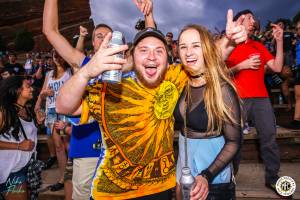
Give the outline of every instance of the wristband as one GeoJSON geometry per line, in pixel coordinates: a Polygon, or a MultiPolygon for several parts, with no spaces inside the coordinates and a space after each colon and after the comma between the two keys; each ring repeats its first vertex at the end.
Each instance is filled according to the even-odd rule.
{"type": "Polygon", "coordinates": [[[197,175],[200,175],[205,178],[208,182],[209,184],[212,180],[213,176],[211,172],[207,169],[205,170],[204,170],[199,174],[197,175]]]}

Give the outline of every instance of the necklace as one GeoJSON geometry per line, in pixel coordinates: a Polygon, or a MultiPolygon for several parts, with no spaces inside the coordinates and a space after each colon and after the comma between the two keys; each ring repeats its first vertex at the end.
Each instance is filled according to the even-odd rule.
{"type": "Polygon", "coordinates": [[[203,72],[197,75],[191,76],[190,74],[189,80],[190,78],[189,84],[194,87],[199,87],[207,83],[206,82],[206,81],[204,77],[205,73],[203,72]]]}
{"type": "Polygon", "coordinates": [[[191,79],[195,79],[200,78],[204,76],[204,72],[201,73],[193,76],[191,74],[190,78],[191,76],[191,79]]]}

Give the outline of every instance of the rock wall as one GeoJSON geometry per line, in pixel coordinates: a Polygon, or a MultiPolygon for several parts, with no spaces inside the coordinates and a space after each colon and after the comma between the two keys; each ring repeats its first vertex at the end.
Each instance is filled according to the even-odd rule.
{"type": "MultiPolygon", "coordinates": [[[[42,33],[42,20],[44,1],[42,0],[0,0],[0,34],[2,38],[8,45],[9,50],[14,48],[13,42],[17,31],[25,28],[26,29],[33,33],[35,41],[35,51],[42,51],[47,50],[51,47],[42,33]]],[[[60,27],[61,33],[70,40],[74,34],[78,33],[78,29],[79,25],[83,25],[92,28],[92,24],[89,20],[90,14],[89,4],[88,0],[60,0],[59,3],[60,27]]]]}

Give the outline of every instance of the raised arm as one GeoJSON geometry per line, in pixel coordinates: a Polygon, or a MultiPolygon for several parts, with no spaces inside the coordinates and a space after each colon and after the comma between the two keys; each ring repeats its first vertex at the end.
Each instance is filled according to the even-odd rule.
{"type": "Polygon", "coordinates": [[[152,0],[133,0],[138,9],[144,14],[145,22],[145,26],[146,28],[149,27],[155,28],[156,27],[153,14],[153,4],[152,0]]]}
{"type": "Polygon", "coordinates": [[[47,38],[48,40],[62,57],[65,60],[72,66],[80,66],[85,57],[83,53],[76,49],[72,47],[70,43],[63,37],[59,31],[58,24],[59,24],[58,19],[58,0],[45,0],[43,18],[43,32],[47,38]]]}
{"type": "Polygon", "coordinates": [[[113,55],[115,54],[124,51],[128,49],[127,45],[120,46],[111,48],[107,48],[109,40],[111,37],[111,33],[108,33],[104,39],[99,49],[89,62],[76,73],[66,82],[64,84],[60,90],[59,94],[56,101],[56,110],[58,113],[72,115],[77,111],[81,104],[82,97],[84,93],[89,80],[95,77],[108,70],[121,69],[122,65],[126,63],[125,59],[118,58],[113,55]]]}
{"type": "Polygon", "coordinates": [[[83,54],[84,52],[84,46],[85,38],[88,34],[87,28],[86,28],[82,26],[79,27],[80,31],[79,37],[76,45],[76,49],[82,52],[83,54]]]}
{"type": "Polygon", "coordinates": [[[283,31],[279,26],[275,24],[271,24],[273,31],[273,38],[275,39],[276,43],[276,54],[275,59],[273,59],[267,62],[267,67],[271,69],[272,71],[277,72],[281,72],[283,65],[283,31]]]}
{"type": "Polygon", "coordinates": [[[230,8],[227,13],[226,33],[226,37],[221,38],[221,39],[216,41],[217,46],[220,47],[220,51],[222,52],[222,56],[225,61],[235,47],[237,43],[238,44],[246,41],[248,37],[244,26],[242,26],[242,23],[244,19],[244,17],[240,17],[235,23],[233,20],[233,12],[230,8]]]}

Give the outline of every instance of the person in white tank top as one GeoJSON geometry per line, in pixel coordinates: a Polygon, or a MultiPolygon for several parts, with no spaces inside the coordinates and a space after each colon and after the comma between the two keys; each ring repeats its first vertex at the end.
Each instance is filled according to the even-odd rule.
{"type": "MultiPolygon", "coordinates": [[[[67,66],[65,61],[55,52],[53,52],[54,69],[49,72],[46,76],[43,86],[42,90],[38,98],[35,108],[35,112],[38,114],[41,108],[41,103],[43,99],[46,99],[46,115],[45,124],[50,131],[51,129],[49,136],[51,137],[48,139],[53,139],[55,147],[55,152],[57,157],[60,174],[60,178],[56,184],[52,185],[51,190],[55,191],[59,190],[63,188],[64,176],[64,172],[66,164],[67,158],[66,154],[67,148],[69,141],[69,137],[63,133],[65,128],[67,124],[65,116],[55,112],[55,108],[56,98],[62,85],[72,76],[71,69],[67,66]]],[[[49,156],[54,156],[53,154],[49,156]]]]}
{"type": "Polygon", "coordinates": [[[19,76],[13,76],[3,81],[0,86],[0,94],[1,92],[0,101],[0,192],[6,199],[27,199],[27,186],[26,181],[27,165],[32,155],[36,151],[37,137],[37,129],[34,122],[33,115],[25,106],[27,102],[33,98],[33,89],[27,80],[19,76]],[[25,133],[23,133],[21,127],[23,127],[25,133]]]}

